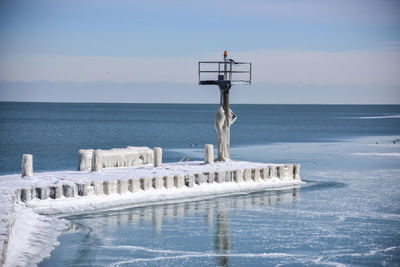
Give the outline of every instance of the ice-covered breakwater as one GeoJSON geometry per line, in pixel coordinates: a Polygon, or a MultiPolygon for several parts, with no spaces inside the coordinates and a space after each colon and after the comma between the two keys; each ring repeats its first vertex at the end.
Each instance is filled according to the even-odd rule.
{"type": "Polygon", "coordinates": [[[159,189],[163,188],[167,189],[187,187],[191,188],[196,185],[233,182],[237,183],[248,182],[264,182],[274,178],[281,180],[300,180],[300,166],[297,164],[271,164],[244,162],[232,162],[216,163],[209,165],[202,164],[201,162],[190,162],[186,163],[168,163],[161,169],[154,169],[151,164],[141,167],[113,169],[106,170],[100,173],[79,172],[77,173],[71,171],[65,172],[57,172],[37,173],[31,182],[26,179],[22,179],[15,191],[17,202],[27,202],[36,199],[44,200],[47,199],[55,199],[93,195],[104,195],[134,193],[140,190],[147,191],[153,189],[159,189]]]}
{"type": "Polygon", "coordinates": [[[45,200],[59,202],[71,198],[83,201],[85,197],[96,196],[126,195],[126,197],[138,195],[144,196],[154,194],[158,190],[178,190],[186,188],[196,189],[206,185],[213,185],[220,184],[222,188],[234,184],[249,187],[260,185],[267,187],[272,184],[276,186],[280,183],[300,183],[300,164],[271,164],[239,161],[235,162],[221,162],[208,164],[198,161],[188,162],[166,163],[155,169],[153,164],[124,168],[113,168],[105,169],[101,172],[77,171],[49,172],[37,173],[31,177],[22,177],[15,175],[0,176],[0,186],[10,186],[15,194],[15,203],[23,203],[41,205],[37,202],[45,200]]]}

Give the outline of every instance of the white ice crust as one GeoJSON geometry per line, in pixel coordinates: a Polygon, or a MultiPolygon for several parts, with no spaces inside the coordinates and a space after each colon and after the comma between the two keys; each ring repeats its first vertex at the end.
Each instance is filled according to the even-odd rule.
{"type": "Polygon", "coordinates": [[[95,150],[91,149],[80,149],[78,154],[79,156],[78,170],[83,171],[87,170],[100,171],[104,168],[137,166],[140,165],[153,163],[153,150],[147,147],[139,147],[129,146],[125,148],[114,148],[107,150],[103,150],[99,149],[95,150]]]}
{"type": "Polygon", "coordinates": [[[16,205],[15,210],[15,222],[12,228],[7,251],[7,257],[4,266],[35,266],[42,261],[44,257],[49,257],[51,252],[58,244],[57,239],[63,230],[67,229],[67,221],[38,214],[31,209],[20,205],[16,205]]]}
{"type": "Polygon", "coordinates": [[[165,163],[159,168],[154,168],[153,164],[129,167],[113,168],[104,169],[103,172],[77,171],[68,170],[66,171],[42,172],[36,172],[34,176],[21,178],[19,174],[4,175],[0,177],[0,187],[6,188],[11,190],[19,188],[39,187],[80,182],[102,181],[132,179],[138,179],[148,177],[175,175],[182,175],[206,172],[226,171],[253,168],[263,168],[269,166],[277,166],[281,164],[262,163],[242,161],[222,162],[216,162],[212,164],[205,164],[201,161],[192,161],[188,162],[183,162],[165,163]]]}
{"type": "Polygon", "coordinates": [[[229,146],[230,148],[230,127],[227,123],[224,109],[223,108],[221,104],[217,109],[215,117],[215,128],[217,132],[218,136],[218,156],[217,161],[230,161],[229,146]]]}
{"type": "Polygon", "coordinates": [[[201,200],[223,195],[247,193],[265,190],[271,190],[288,188],[292,188],[303,183],[301,180],[282,180],[277,178],[273,178],[265,182],[254,182],[254,181],[239,183],[232,182],[224,183],[214,183],[210,184],[194,185],[190,188],[186,187],[168,189],[164,188],[156,189],[152,188],[146,191],[140,190],[134,193],[128,192],[124,194],[96,195],[91,195],[83,197],[65,198],[54,200],[51,199],[43,200],[34,199],[26,205],[38,213],[50,215],[59,214],[77,214],[102,210],[119,209],[130,207],[134,207],[157,204],[174,201],[180,202],[187,200],[201,200]]]}

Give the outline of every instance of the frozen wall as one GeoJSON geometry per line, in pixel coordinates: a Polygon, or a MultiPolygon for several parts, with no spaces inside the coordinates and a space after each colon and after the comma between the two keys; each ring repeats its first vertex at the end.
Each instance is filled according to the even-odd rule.
{"type": "MultiPolygon", "coordinates": [[[[125,167],[134,166],[153,163],[153,150],[147,147],[137,147],[129,146],[126,148],[115,148],[108,150],[96,150],[97,155],[101,158],[101,162],[99,162],[101,168],[118,167],[125,167]]],[[[82,171],[87,170],[93,170],[93,165],[92,163],[94,150],[90,149],[80,149],[79,152],[79,159],[78,170],[82,171]]]]}

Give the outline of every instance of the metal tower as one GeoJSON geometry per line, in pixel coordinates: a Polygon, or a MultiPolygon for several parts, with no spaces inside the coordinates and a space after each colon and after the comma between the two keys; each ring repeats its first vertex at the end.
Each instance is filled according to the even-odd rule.
{"type": "Polygon", "coordinates": [[[218,134],[218,156],[217,161],[230,161],[230,155],[229,151],[230,145],[230,126],[236,121],[236,115],[229,109],[229,92],[232,85],[239,84],[251,84],[251,75],[252,67],[251,63],[243,62],[237,62],[227,57],[227,51],[224,51],[223,61],[200,61],[198,65],[199,85],[218,85],[220,92],[220,105],[217,110],[215,121],[215,127],[218,134]]]}

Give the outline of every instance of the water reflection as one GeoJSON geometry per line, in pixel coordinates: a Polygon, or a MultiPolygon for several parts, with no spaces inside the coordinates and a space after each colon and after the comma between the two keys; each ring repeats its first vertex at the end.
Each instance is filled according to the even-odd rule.
{"type": "MultiPolygon", "coordinates": [[[[83,242],[61,243],[54,253],[67,264],[86,264],[91,265],[127,262],[137,264],[154,259],[156,264],[162,264],[155,258],[164,257],[174,262],[174,260],[189,257],[194,263],[201,258],[212,265],[229,266],[235,245],[233,241],[236,229],[233,224],[243,224],[243,227],[249,227],[251,222],[236,220],[249,210],[265,209],[278,204],[282,205],[298,202],[300,195],[300,187],[293,189],[229,196],[199,201],[157,205],[91,214],[71,216],[67,218],[75,224],[80,232],[73,231],[79,236],[71,236],[65,235],[65,239],[78,240],[83,242]]],[[[50,266],[58,263],[53,256],[40,265],[44,266],[50,266]]]]}
{"type": "Polygon", "coordinates": [[[226,255],[229,250],[229,215],[228,211],[217,211],[216,222],[215,245],[215,249],[218,255],[221,255],[217,257],[218,265],[223,267],[228,266],[228,258],[226,255]]]}
{"type": "Polygon", "coordinates": [[[97,218],[101,217],[103,219],[98,221],[101,227],[109,227],[122,226],[126,224],[140,224],[146,222],[152,222],[154,230],[160,234],[162,231],[163,218],[182,218],[200,213],[203,214],[208,226],[212,228],[216,216],[216,223],[225,223],[225,216],[229,221],[229,210],[237,210],[252,206],[272,206],[278,204],[288,204],[298,202],[300,194],[300,187],[288,190],[279,190],[275,191],[249,194],[243,195],[227,196],[211,199],[192,202],[185,202],[148,206],[115,211],[108,211],[97,214],[78,215],[65,217],[71,221],[97,218]]]}

